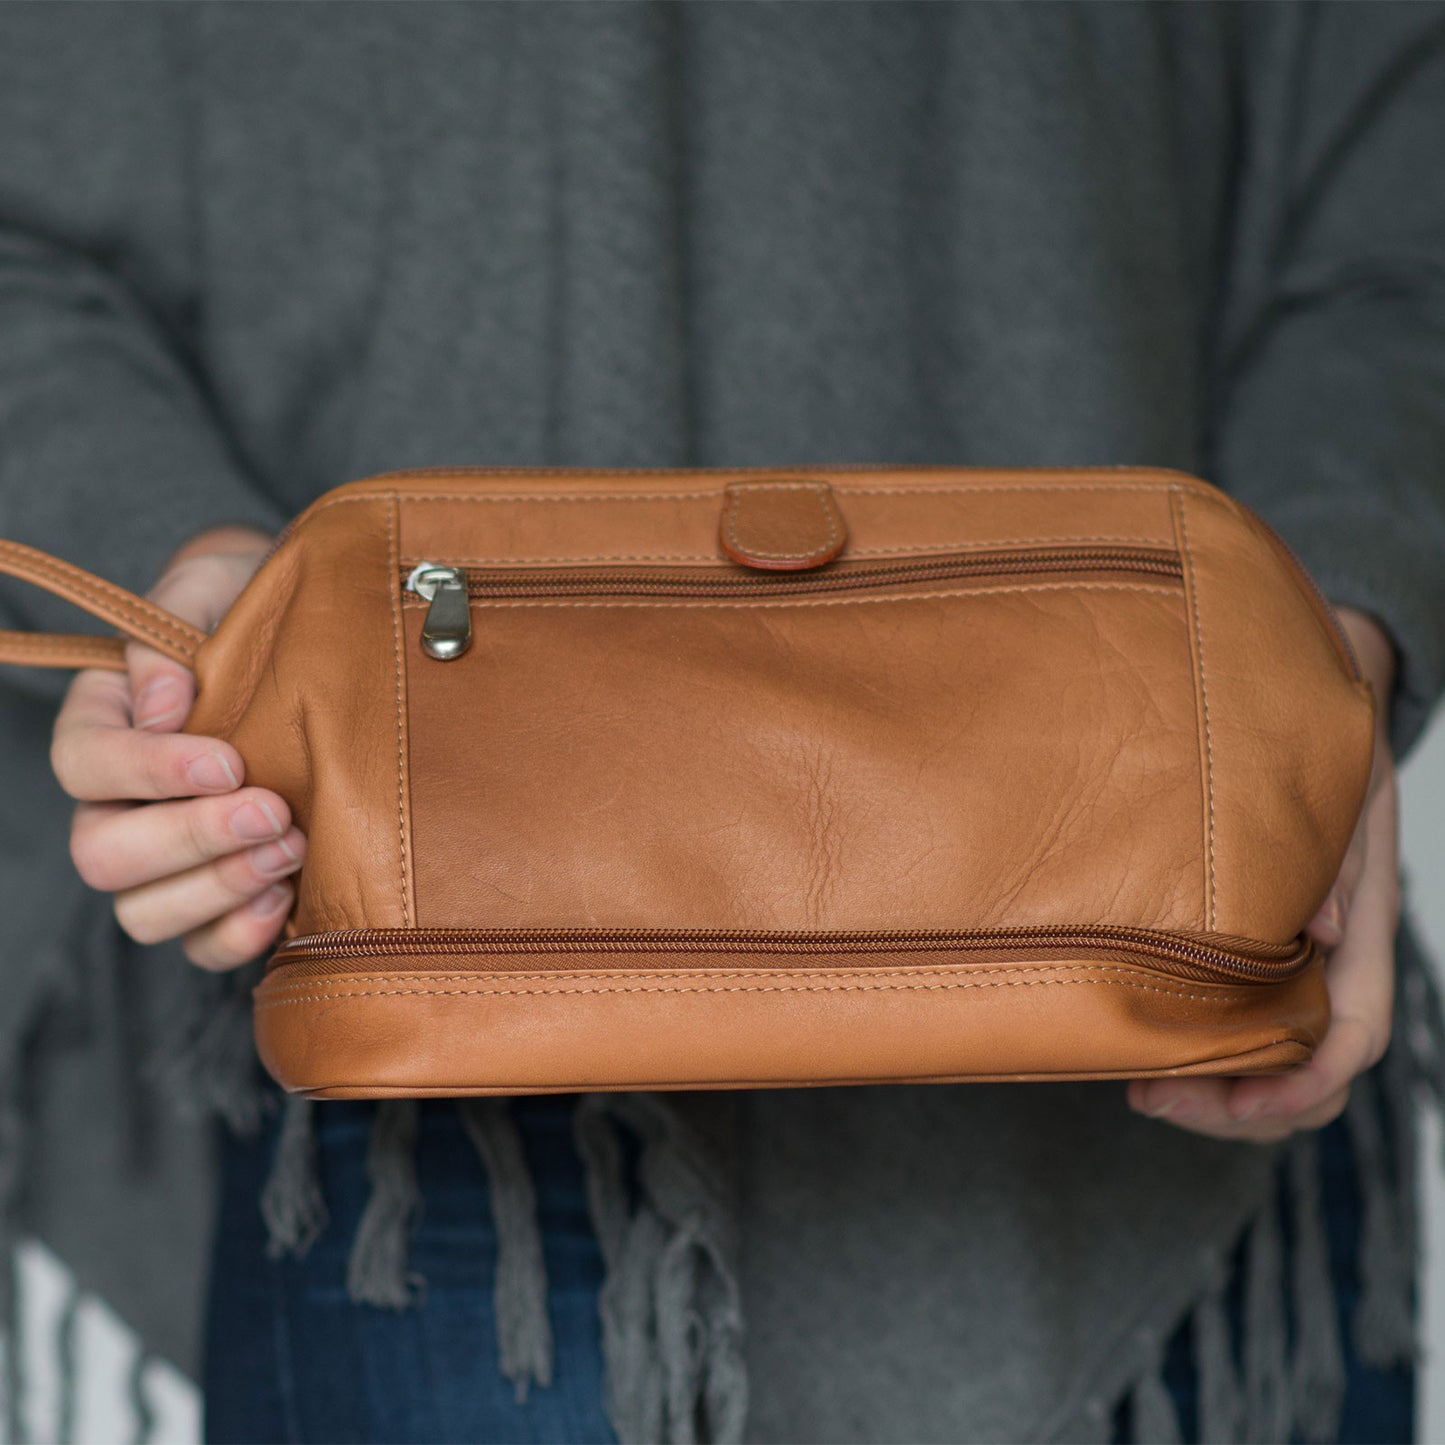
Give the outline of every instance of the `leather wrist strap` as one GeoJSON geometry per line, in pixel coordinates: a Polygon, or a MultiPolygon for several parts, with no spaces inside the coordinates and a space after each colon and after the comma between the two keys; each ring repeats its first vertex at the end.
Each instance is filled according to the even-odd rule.
{"type": "MultiPolygon", "coordinates": [[[[0,539],[0,573],[27,581],[69,601],[140,642],[189,667],[207,633],[152,602],[87,571],[25,544],[0,539]]],[[[66,668],[98,667],[125,671],[125,637],[104,637],[87,634],[39,633],[0,629],[0,663],[66,668]]]]}

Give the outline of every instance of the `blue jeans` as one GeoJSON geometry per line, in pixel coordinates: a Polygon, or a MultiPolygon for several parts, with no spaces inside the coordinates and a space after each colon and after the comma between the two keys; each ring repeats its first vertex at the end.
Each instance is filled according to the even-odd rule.
{"type": "Polygon", "coordinates": [[[256,1140],[227,1140],[206,1334],[206,1439],[217,1442],[613,1442],[616,1438],[604,1413],[598,1293],[604,1267],[585,1201],[583,1168],[570,1136],[574,1095],[518,1097],[513,1106],[536,1187],[554,1342],[554,1383],[517,1404],[513,1385],[498,1370],[491,1296],[496,1242],[484,1169],[450,1101],[420,1104],[417,1168],[422,1205],[409,1265],[426,1280],[419,1307],[397,1312],[352,1303],[346,1292],[346,1256],[368,1193],[365,1160],[374,1104],[329,1101],[317,1110],[320,1166],[331,1223],[303,1259],[268,1259],[258,1201],[275,1147],[275,1126],[256,1140]]]}
{"type": "MultiPolygon", "coordinates": [[[[274,1148],[275,1128],[253,1141],[229,1139],[225,1148],[221,1204],[213,1266],[205,1377],[207,1438],[213,1442],[488,1441],[606,1442],[615,1439],[602,1407],[602,1360],[596,1295],[604,1269],[586,1207],[582,1167],[571,1140],[572,1095],[515,1099],[513,1107],[537,1189],[555,1347],[554,1383],[517,1405],[512,1385],[497,1370],[491,1294],[495,1241],[485,1174],[450,1102],[433,1100],[420,1106],[418,1175],[424,1206],[411,1248],[411,1266],[427,1280],[421,1307],[398,1313],[351,1303],[345,1288],[346,1257],[368,1190],[364,1161],[374,1105],[331,1101],[317,1111],[321,1170],[332,1222],[304,1259],[269,1260],[257,1203],[274,1148]]],[[[1414,1372],[1365,1370],[1352,1354],[1349,1325],[1358,1291],[1355,1261],[1359,1209],[1344,1125],[1338,1121],[1321,1131],[1323,1195],[1348,1375],[1341,1442],[1408,1442],[1414,1431],[1414,1372]]],[[[1188,1441],[1197,1439],[1191,1342],[1187,1323],[1171,1340],[1164,1371],[1188,1441]]],[[[1236,1266],[1227,1302],[1237,1339],[1242,1301],[1242,1271],[1236,1266]]],[[[1127,1406],[1121,1406],[1114,1423],[1117,1442],[1132,1440],[1127,1406]]]]}

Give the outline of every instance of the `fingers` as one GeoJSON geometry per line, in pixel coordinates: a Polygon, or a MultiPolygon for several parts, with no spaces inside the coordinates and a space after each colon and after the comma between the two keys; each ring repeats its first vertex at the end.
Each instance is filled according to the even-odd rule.
{"type": "Polygon", "coordinates": [[[84,669],[77,673],[65,696],[53,730],[49,761],[65,793],[80,801],[174,798],[229,791],[240,785],[245,766],[235,748],[220,739],[187,736],[171,730],[132,726],[129,684],[123,675],[99,669],[84,669]]]}
{"type": "Polygon", "coordinates": [[[1286,1074],[1239,1079],[1227,1077],[1133,1080],[1126,1091],[1129,1105],[1135,1110],[1175,1126],[1210,1137],[1262,1143],[1277,1142],[1298,1130],[1321,1127],[1334,1119],[1344,1109],[1352,1080],[1369,1065],[1362,1063],[1368,1052],[1353,1026],[1337,1031],[1334,1024],[1311,1061],[1286,1074]]]}
{"type": "Polygon", "coordinates": [[[203,968],[221,970],[236,967],[266,951],[276,939],[293,901],[294,891],[290,883],[283,881],[271,885],[245,904],[185,934],[182,940],[183,951],[190,961],[203,968]]]}
{"type": "Polygon", "coordinates": [[[272,884],[298,870],[304,857],[305,839],[298,829],[290,828],[282,837],[241,852],[231,853],[195,867],[116,892],[113,910],[124,931],[140,943],[156,943],[202,928],[255,898],[272,884]]]}
{"type": "Polygon", "coordinates": [[[82,879],[92,887],[106,892],[134,887],[286,834],[291,818],[286,802],[276,794],[253,786],[217,796],[139,804],[124,802],[80,803],[74,811],[70,839],[70,857],[82,879]]]}
{"type": "Polygon", "coordinates": [[[1280,1139],[1297,1129],[1318,1127],[1334,1119],[1344,1107],[1353,1078],[1379,1061],[1390,1039],[1395,979],[1394,944],[1400,909],[1397,839],[1397,790],[1392,768],[1370,798],[1363,816],[1363,867],[1344,922],[1343,935],[1325,963],[1331,1005],[1330,1027],[1310,1061],[1284,1075],[1238,1078],[1135,1080],[1126,1091],[1131,1108],[1207,1136],[1265,1142],[1280,1139]]]}
{"type": "Polygon", "coordinates": [[[1334,949],[1344,937],[1345,924],[1354,895],[1364,870],[1365,856],[1365,815],[1362,813],[1336,879],[1320,908],[1305,930],[1323,949],[1334,949]]]}
{"type": "MultiPolygon", "coordinates": [[[[77,801],[71,832],[71,859],[87,884],[114,894],[114,910],[121,927],[141,944],[180,937],[188,957],[206,967],[227,968],[243,964],[274,941],[296,897],[288,877],[302,865],[306,844],[283,799],[262,787],[241,788],[245,765],[229,742],[181,733],[195,701],[196,681],[189,668],[134,640],[126,646],[126,674],[82,668],[68,688],[52,734],[51,765],[63,789],[77,801]]],[[[209,633],[254,574],[271,541],[253,529],[221,528],[202,534],[177,552],[148,597],[209,633]]]]}
{"type": "Polygon", "coordinates": [[[195,697],[195,678],[191,670],[148,646],[130,640],[125,647],[132,700],[132,724],[135,728],[177,733],[188,716],[195,697]]]}
{"type": "MultiPolygon", "coordinates": [[[[1353,898],[1365,872],[1371,812],[1382,789],[1394,786],[1394,769],[1386,740],[1378,737],[1367,794],[1336,879],[1328,895],[1305,931],[1323,947],[1332,950],[1342,941],[1353,898]]],[[[1393,853],[1398,848],[1393,838],[1389,844],[1393,853]]]]}

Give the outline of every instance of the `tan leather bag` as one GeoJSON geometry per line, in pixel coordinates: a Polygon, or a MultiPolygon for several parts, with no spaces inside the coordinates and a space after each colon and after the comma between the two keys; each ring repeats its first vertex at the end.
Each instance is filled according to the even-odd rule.
{"type": "MultiPolygon", "coordinates": [[[[309,840],[293,915],[255,996],[261,1058],[286,1089],[337,1097],[975,1080],[1071,1079],[1277,1071],[1307,1060],[1329,1021],[1320,953],[1302,932],[1335,878],[1364,797],[1372,756],[1373,698],[1333,612],[1281,541],[1240,503],[1188,474],[1143,470],[802,469],[693,472],[434,470],[387,475],[332,489],[296,518],[212,635],[89,574],[19,544],[0,542],[0,569],[49,588],[195,670],[199,695],[185,730],[230,740],[253,781],[281,793],[309,840]]],[[[0,633],[0,660],[52,666],[124,666],[122,639],[0,633]]]]}

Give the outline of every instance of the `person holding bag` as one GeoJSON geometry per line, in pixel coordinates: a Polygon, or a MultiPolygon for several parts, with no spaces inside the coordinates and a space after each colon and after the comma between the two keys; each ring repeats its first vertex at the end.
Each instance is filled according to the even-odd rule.
{"type": "MultiPolygon", "coordinates": [[[[291,515],[344,477],[413,460],[806,468],[820,458],[1053,466],[1138,460],[1202,471],[1275,523],[1334,602],[1377,705],[1374,759],[1353,843],[1309,935],[1326,951],[1332,1023],[1308,1066],[1273,1077],[1096,1083],[555,1095],[502,1103],[254,1104],[254,1061],[217,1020],[244,1018],[246,967],[277,940],[308,845],[280,793],[249,781],[238,749],[182,730],[195,694],[186,667],[136,643],[122,672],[81,671],[53,719],[49,758],[76,811],[65,838],[108,969],[167,945],[207,971],[225,1005],[193,1026],[215,1094],[261,1132],[227,1142],[209,1329],[208,1406],[212,1438],[926,1439],[1395,1438],[1410,1425],[1413,1117],[1419,1089],[1437,1087],[1440,1034],[1429,969],[1399,925],[1394,763],[1417,739],[1441,686],[1442,338],[1433,303],[1445,218],[1419,176],[1440,121],[1442,18],[1434,7],[1384,7],[1366,45],[1358,8],[816,7],[437,7],[413,25],[376,6],[319,27],[308,12],[217,7],[197,15],[149,7],[127,22],[16,7],[1,90],[21,138],[0,180],[4,532],[143,592],[205,632],[219,624],[291,515]],[[54,95],[85,96],[67,126],[51,110],[54,95]],[[97,499],[128,487],[119,521],[97,499]],[[1129,74],[1105,95],[1087,80],[1129,74]]],[[[10,874],[23,940],[53,926],[57,825],[10,874]]],[[[53,690],[13,709],[32,757],[53,690]]],[[[16,620],[49,629],[60,612],[6,589],[16,620]]]]}

